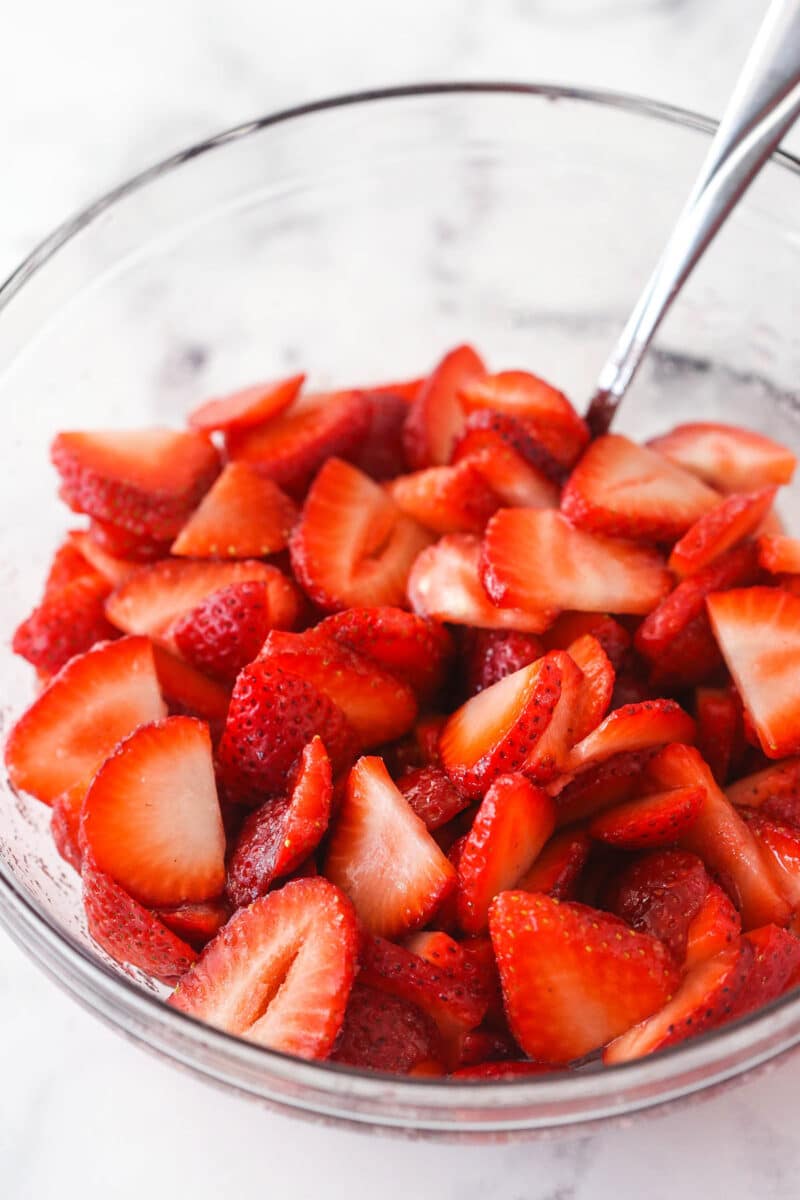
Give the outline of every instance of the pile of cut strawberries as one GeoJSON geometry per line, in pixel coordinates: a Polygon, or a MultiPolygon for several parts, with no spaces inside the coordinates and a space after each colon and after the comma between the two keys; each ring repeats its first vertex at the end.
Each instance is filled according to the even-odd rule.
{"type": "Polygon", "coordinates": [[[13,786],[52,806],[52,832],[61,855],[80,873],[88,932],[110,957],[176,986],[167,1003],[186,1014],[262,1045],[304,1057],[404,1075],[491,1079],[560,1070],[599,1055],[610,1065],[651,1053],[750,1013],[800,984],[800,542],[784,535],[772,505],[796,467],[793,453],[760,434],[722,424],[685,424],[643,446],[615,433],[594,438],[563,393],[522,370],[490,375],[476,352],[462,345],[420,381],[320,395],[304,391],[302,375],[210,401],[191,414],[186,431],[60,432],[51,449],[64,503],[88,520],[56,550],[40,603],[15,632],[13,648],[36,668],[42,689],[7,738],[6,763],[13,786]]]}

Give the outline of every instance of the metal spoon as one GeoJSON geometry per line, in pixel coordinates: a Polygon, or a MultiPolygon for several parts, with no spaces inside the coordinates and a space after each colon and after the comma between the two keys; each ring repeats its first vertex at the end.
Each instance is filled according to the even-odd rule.
{"type": "Polygon", "coordinates": [[[639,299],[613,351],[602,370],[586,417],[594,435],[606,432],[658,326],[708,245],[761,169],[800,114],[800,0],[773,0],[760,28],[699,175],[655,269],[639,299]]]}

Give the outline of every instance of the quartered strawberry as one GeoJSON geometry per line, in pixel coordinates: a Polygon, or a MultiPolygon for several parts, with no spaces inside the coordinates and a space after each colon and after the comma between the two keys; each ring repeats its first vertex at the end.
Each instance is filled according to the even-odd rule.
{"type": "Polygon", "coordinates": [[[357,982],[351,991],[340,1034],[329,1060],[354,1067],[398,1074],[408,1074],[421,1063],[434,1058],[439,1051],[440,1038],[434,1023],[418,1006],[400,997],[357,982]]]}
{"type": "Polygon", "coordinates": [[[612,882],[604,898],[609,909],[635,929],[658,938],[670,951],[676,963],[682,963],[686,955],[688,940],[695,920],[699,918],[712,885],[701,859],[685,850],[672,849],[653,852],[641,857],[626,867],[612,882]]]}
{"type": "Polygon", "coordinates": [[[752,534],[758,529],[772,506],[777,489],[773,486],[750,493],[739,493],[730,495],[698,519],[675,545],[668,561],[668,566],[680,577],[691,575],[752,534]]]}
{"type": "Polygon", "coordinates": [[[455,885],[455,871],[419,818],[391,780],[381,758],[361,758],[350,773],[345,796],[334,822],[325,863],[325,874],[350,897],[365,928],[381,936],[396,937],[427,922],[455,885]]]}
{"type": "Polygon", "coordinates": [[[80,547],[74,540],[78,531],[71,531],[64,542],[57,548],[50,562],[43,592],[43,600],[47,600],[59,592],[66,586],[81,578],[91,578],[101,573],[81,551],[80,547]]]}
{"type": "Polygon", "coordinates": [[[574,899],[578,881],[589,856],[591,845],[588,835],[582,831],[565,830],[550,839],[527,872],[522,875],[514,885],[517,890],[545,893],[559,900],[574,899]]]}
{"type": "Polygon", "coordinates": [[[402,604],[409,572],[416,556],[430,542],[430,536],[415,521],[401,513],[384,489],[356,468],[338,458],[330,458],[321,469],[308,493],[300,521],[292,536],[290,546],[292,566],[297,579],[314,602],[326,611],[335,611],[353,606],[392,605],[402,604]]]}
{"type": "Polygon", "coordinates": [[[133,966],[165,982],[173,982],[184,974],[198,958],[194,949],[174,933],[154,914],[143,907],[108,875],[98,869],[89,856],[82,868],[83,901],[89,935],[116,962],[133,966]]]}
{"type": "Polygon", "coordinates": [[[566,769],[571,749],[581,732],[591,722],[592,712],[597,710],[595,699],[590,693],[590,689],[582,671],[569,653],[562,651],[550,651],[546,659],[555,666],[560,676],[560,694],[546,728],[535,742],[526,756],[521,769],[534,781],[545,785],[566,769]]]}
{"type": "Polygon", "coordinates": [[[132,534],[157,539],[172,539],[218,475],[220,467],[218,452],[208,438],[199,432],[183,432],[155,428],[135,431],[63,432],[56,437],[51,448],[51,458],[61,478],[61,496],[72,509],[123,528],[132,534]]]}
{"type": "Polygon", "coordinates": [[[699,962],[711,957],[737,941],[741,932],[741,917],[729,897],[717,883],[709,882],[703,903],[689,923],[687,931],[683,959],[685,969],[689,969],[699,962]]]}
{"type": "Polygon", "coordinates": [[[179,715],[193,715],[209,722],[215,737],[219,726],[226,718],[230,701],[230,688],[210,678],[188,663],[178,658],[156,643],[152,643],[153,658],[159,685],[172,713],[179,715]]]}
{"type": "Polygon", "coordinates": [[[508,774],[496,778],[483,799],[461,852],[458,870],[458,911],[461,926],[467,934],[479,934],[487,929],[490,903],[498,893],[512,887],[531,866],[555,828],[555,807],[551,798],[522,775],[508,774]]]}
{"type": "Polygon", "coordinates": [[[546,1064],[533,1062],[529,1060],[509,1061],[488,1061],[459,1068],[450,1073],[449,1078],[460,1081],[487,1082],[492,1082],[505,1079],[513,1079],[524,1078],[552,1073],[553,1067],[546,1064]]]}
{"type": "Polygon", "coordinates": [[[695,722],[674,700],[659,699],[628,705],[612,711],[599,726],[573,747],[567,760],[567,771],[580,772],[620,753],[638,751],[672,742],[693,742],[695,733],[695,722]]]}
{"type": "Polygon", "coordinates": [[[753,960],[746,978],[734,1003],[729,1019],[736,1019],[764,1006],[775,1000],[800,982],[800,939],[790,932],[773,924],[751,931],[744,936],[753,949],[753,960]]]}
{"type": "Polygon", "coordinates": [[[108,584],[113,588],[118,587],[142,565],[136,561],[117,557],[111,554],[101,546],[88,530],[74,530],[69,533],[70,545],[95,572],[107,580],[108,584]]]}
{"type": "Polygon", "coordinates": [[[561,510],[574,524],[594,533],[654,541],[670,542],[680,537],[704,514],[719,502],[718,494],[691,475],[662,456],[618,434],[608,434],[593,441],[573,471],[564,488],[561,500],[561,510]]]}
{"type": "Polygon", "coordinates": [[[766,816],[761,812],[750,813],[743,809],[741,811],[747,822],[748,830],[754,837],[770,863],[774,877],[781,892],[793,910],[800,908],[800,831],[766,816]]]}
{"type": "Polygon", "coordinates": [[[589,832],[596,840],[627,850],[649,849],[673,844],[690,828],[697,818],[706,796],[705,789],[701,787],[684,787],[648,794],[606,811],[593,819],[589,826],[589,832]]]}
{"type": "Polygon", "coordinates": [[[188,423],[194,428],[205,431],[231,431],[244,429],[263,424],[284,411],[291,405],[297,396],[305,379],[305,375],[299,374],[283,380],[250,385],[224,397],[210,399],[193,410],[189,416],[188,423]]]}
{"type": "Polygon", "coordinates": [[[698,688],[696,693],[697,745],[702,756],[709,766],[717,783],[724,787],[740,738],[740,727],[741,723],[739,703],[730,688],[698,688]]]}
{"type": "Polygon", "coordinates": [[[463,459],[455,465],[435,467],[397,477],[388,487],[389,493],[400,510],[426,528],[438,534],[461,532],[482,533],[488,519],[500,507],[501,501],[486,481],[481,471],[468,459],[463,459]]]}
{"type": "Polygon", "coordinates": [[[708,597],[707,606],[710,620],[724,658],[758,734],[762,749],[768,757],[777,759],[800,750],[800,701],[797,690],[797,679],[800,668],[800,598],[778,589],[756,587],[715,594],[708,597]]]}
{"type": "Polygon", "coordinates": [[[515,1038],[528,1056],[550,1064],[567,1064],[606,1044],[661,1008],[675,989],[677,973],[668,951],[658,939],[629,929],[615,917],[584,906],[518,891],[500,893],[490,912],[490,931],[497,958],[510,1025],[515,1038]]]}
{"type": "Polygon", "coordinates": [[[312,1059],[326,1058],[332,1052],[342,1025],[356,970],[358,938],[355,914],[347,898],[329,881],[320,877],[297,880],[239,910],[208,945],[195,965],[181,980],[168,1004],[215,1027],[276,1050],[312,1059]]]}
{"type": "Polygon", "coordinates": [[[561,671],[551,656],[547,656],[494,684],[470,699],[449,718],[440,738],[441,763],[459,790],[469,797],[479,797],[497,776],[520,769],[548,726],[561,693],[561,671]]]}
{"type": "Polygon", "coordinates": [[[671,577],[657,552],[626,541],[599,536],[573,527],[562,514],[551,510],[505,509],[496,513],[487,526],[483,548],[483,581],[489,595],[496,604],[532,611],[559,609],[578,609],[597,612],[648,613],[666,596],[671,587],[671,577]],[[531,563],[547,564],[547,570],[531,570],[531,563]]]}
{"type": "Polygon", "coordinates": [[[557,779],[547,786],[557,800],[557,823],[559,827],[579,822],[615,805],[625,803],[641,793],[642,774],[647,761],[657,752],[657,748],[651,747],[644,750],[618,753],[606,760],[588,768],[573,778],[563,777],[557,779]]]}
{"type": "Polygon", "coordinates": [[[726,787],[726,794],[731,803],[739,807],[746,807],[759,810],[766,816],[796,827],[800,828],[800,757],[794,757],[771,765],[765,769],[740,779],[726,787]]]}
{"type": "Polygon", "coordinates": [[[331,764],[320,737],[315,737],[303,750],[296,779],[288,796],[271,799],[247,816],[229,861],[226,891],[234,906],[241,907],[266,894],[276,879],[292,874],[315,850],[327,828],[330,815],[332,792],[331,764]]]}
{"type": "Polygon", "coordinates": [[[81,815],[81,837],[98,869],[114,878],[128,893],[143,904],[158,906],[204,901],[219,895],[225,883],[225,840],[214,778],[209,732],[205,724],[194,718],[178,716],[143,725],[121,742],[96,774],[86,794],[81,815]]]}
{"type": "Polygon", "coordinates": [[[80,844],[80,816],[87,785],[81,782],[69,788],[53,801],[50,828],[57,850],[63,859],[80,872],[83,856],[80,844]]]}
{"type": "Polygon", "coordinates": [[[495,375],[475,378],[462,388],[461,399],[464,410],[468,413],[478,410],[489,409],[516,417],[532,430],[548,451],[562,466],[571,467],[589,440],[588,429],[564,394],[541,379],[525,371],[506,371],[495,375]]]}
{"type": "Polygon", "coordinates": [[[285,549],[299,513],[294,503],[273,480],[261,474],[257,467],[247,462],[232,462],[227,465],[181,530],[171,547],[171,553],[181,557],[224,559],[259,558],[285,549]]]}
{"type": "Polygon", "coordinates": [[[524,436],[524,430],[517,431],[516,423],[512,426],[515,436],[509,437],[509,423],[486,419],[494,414],[476,412],[466,420],[463,434],[456,441],[452,456],[453,465],[467,460],[479,471],[488,486],[500,499],[504,507],[557,508],[559,501],[559,489],[552,477],[552,469],[539,458],[531,459],[529,439],[524,436]]]}
{"type": "Polygon", "coordinates": [[[259,579],[231,584],[207,595],[200,603],[177,618],[169,627],[169,637],[181,655],[197,669],[215,678],[232,682],[243,667],[255,659],[272,627],[270,606],[269,585],[259,579]]]}
{"type": "Polygon", "coordinates": [[[791,480],[796,463],[795,457],[787,448],[756,432],[730,425],[702,422],[677,426],[670,432],[650,441],[650,447],[717,489],[726,493],[750,491],[773,484],[784,484],[791,480]]]}
{"type": "Polygon", "coordinates": [[[51,591],[14,632],[12,646],[13,652],[24,658],[39,670],[49,674],[55,673],[76,655],[86,653],[95,643],[116,637],[119,633],[107,620],[104,606],[111,589],[103,577],[93,574],[79,577],[56,591],[51,591]]]}
{"type": "Polygon", "coordinates": [[[468,534],[454,534],[445,536],[419,554],[409,574],[407,588],[410,603],[416,613],[440,621],[482,629],[510,629],[532,633],[542,632],[551,622],[555,613],[551,611],[497,606],[490,598],[481,580],[481,542],[476,536],[468,534]]]}
{"type": "Polygon", "coordinates": [[[631,637],[625,628],[611,616],[604,614],[573,611],[560,614],[543,636],[543,642],[546,649],[563,649],[568,650],[571,645],[586,635],[590,635],[597,640],[615,671],[621,667],[631,644],[631,637]]]}
{"type": "Polygon", "coordinates": [[[198,903],[190,903],[155,910],[155,914],[164,925],[196,950],[202,949],[219,931],[227,922],[231,915],[231,909],[226,901],[222,898],[198,903]]]}
{"type": "Polygon", "coordinates": [[[534,635],[511,630],[474,630],[465,645],[466,655],[465,674],[467,695],[474,695],[541,657],[545,651],[541,640],[534,635]]]}
{"type": "Polygon", "coordinates": [[[771,574],[800,574],[800,539],[793,538],[782,535],[763,535],[758,538],[758,558],[760,566],[771,574]]]}
{"type": "Polygon", "coordinates": [[[476,352],[468,345],[462,345],[448,353],[425,381],[411,405],[404,429],[404,442],[407,461],[413,469],[447,464],[450,460],[454,442],[463,427],[464,415],[459,396],[460,391],[473,379],[485,375],[484,364],[476,352]]]}
{"type": "Polygon", "coordinates": [[[118,742],[143,723],[160,718],[167,712],[160,692],[149,641],[136,637],[105,643],[70,661],[54,678],[13,727],[4,748],[6,765],[13,786],[50,804],[71,786],[87,782],[118,742]]]}
{"type": "Polygon", "coordinates": [[[385,388],[371,389],[364,392],[364,398],[369,408],[369,420],[367,428],[358,446],[351,454],[351,459],[357,468],[377,481],[390,480],[405,470],[404,427],[413,395],[405,394],[402,389],[409,389],[418,392],[424,380],[417,380],[408,385],[396,385],[400,390],[395,390],[391,385],[385,388]]]}
{"type": "Polygon", "coordinates": [[[600,724],[607,714],[613,695],[615,679],[614,669],[599,640],[594,635],[586,633],[567,646],[567,653],[582,673],[577,708],[577,717],[572,726],[573,743],[585,737],[600,724]]]}
{"type": "Polygon", "coordinates": [[[438,830],[469,806],[470,800],[459,792],[445,772],[441,768],[432,765],[412,770],[397,779],[397,787],[417,815],[431,831],[438,830]]]}

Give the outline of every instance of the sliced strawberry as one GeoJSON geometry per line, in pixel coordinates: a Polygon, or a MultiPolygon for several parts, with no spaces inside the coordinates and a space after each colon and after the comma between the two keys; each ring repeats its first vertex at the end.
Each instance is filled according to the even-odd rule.
{"type": "Polygon", "coordinates": [[[758,538],[758,558],[760,566],[771,574],[800,574],[800,540],[782,535],[763,535],[758,538]]]}
{"type": "Polygon", "coordinates": [[[514,886],[535,860],[555,828],[555,808],[551,798],[521,775],[507,774],[495,779],[481,804],[461,853],[458,871],[458,910],[461,926],[468,934],[478,934],[486,931],[491,902],[498,893],[514,886]]]}
{"type": "Polygon", "coordinates": [[[675,545],[668,561],[669,568],[681,577],[693,574],[723,553],[754,533],[760,526],[771,508],[777,489],[771,486],[752,493],[732,494],[708,512],[701,516],[675,545]]]}
{"type": "Polygon", "coordinates": [[[344,799],[336,817],[328,846],[325,873],[349,895],[365,928],[383,936],[394,937],[425,924],[455,885],[455,871],[428,832],[423,823],[391,780],[381,758],[361,758],[350,774],[344,799]]]}
{"type": "Polygon", "coordinates": [[[152,643],[152,650],[159,686],[172,711],[178,714],[197,716],[216,727],[226,719],[230,701],[230,689],[209,678],[188,663],[177,658],[159,645],[152,643]]]}
{"type": "Polygon", "coordinates": [[[564,394],[534,375],[523,371],[506,371],[495,375],[476,378],[462,388],[461,399],[464,410],[469,413],[476,410],[489,409],[511,415],[523,421],[562,466],[571,467],[589,440],[588,429],[564,394]]]}
{"type": "Polygon", "coordinates": [[[615,671],[620,668],[631,645],[631,637],[621,624],[606,614],[587,613],[575,611],[561,613],[544,635],[543,640],[546,649],[566,649],[586,635],[590,635],[597,640],[615,671]]]}
{"type": "Polygon", "coordinates": [[[212,939],[227,922],[232,914],[230,908],[223,898],[200,903],[188,904],[155,910],[155,914],[165,926],[195,949],[200,950],[212,939]]]}
{"type": "Polygon", "coordinates": [[[711,883],[701,859],[683,850],[672,849],[649,853],[626,867],[612,882],[604,898],[609,908],[636,930],[656,937],[668,947],[676,962],[683,963],[692,926],[702,912],[711,883]]]}
{"type": "Polygon", "coordinates": [[[500,979],[492,941],[488,935],[465,938],[460,944],[461,950],[477,979],[477,985],[482,995],[488,997],[488,1006],[481,1024],[481,1029],[487,1029],[511,1036],[506,1016],[500,979]]]}
{"type": "Polygon", "coordinates": [[[529,665],[544,654],[544,648],[540,639],[533,635],[512,630],[474,630],[466,645],[466,659],[465,672],[467,693],[471,696],[477,694],[518,670],[529,665]]]}
{"type": "Polygon", "coordinates": [[[458,1081],[491,1082],[504,1079],[524,1078],[552,1073],[552,1067],[542,1063],[537,1063],[527,1060],[517,1061],[488,1061],[459,1068],[450,1073],[450,1078],[458,1081]]]}
{"type": "Polygon", "coordinates": [[[741,810],[749,829],[771,864],[776,881],[781,892],[793,910],[800,908],[800,831],[768,817],[759,812],[753,813],[741,810]]]}
{"type": "Polygon", "coordinates": [[[784,484],[791,480],[796,463],[795,457],[788,449],[756,432],[729,425],[710,423],[691,423],[675,427],[671,432],[651,440],[649,445],[659,453],[724,493],[751,491],[772,484],[784,484]]]}
{"type": "Polygon", "coordinates": [[[470,699],[449,718],[440,738],[440,752],[443,766],[459,790],[471,797],[480,796],[497,776],[520,769],[551,720],[561,692],[561,670],[549,655],[488,688],[470,699]]]}
{"type": "Polygon", "coordinates": [[[598,727],[574,747],[570,753],[567,765],[568,771],[579,772],[604,761],[619,753],[638,751],[672,742],[693,742],[695,733],[695,722],[675,701],[662,699],[628,705],[612,711],[598,727]]]}
{"type": "Polygon", "coordinates": [[[611,809],[594,818],[589,826],[589,832],[596,840],[627,850],[651,849],[673,844],[693,825],[705,800],[705,791],[701,786],[671,789],[643,796],[611,809]]]}
{"type": "Polygon", "coordinates": [[[797,984],[800,973],[800,938],[772,923],[743,935],[753,948],[754,956],[749,972],[737,997],[729,1019],[735,1019],[769,1004],[797,984]]]}
{"type": "Polygon", "coordinates": [[[142,906],[108,875],[99,870],[89,857],[82,867],[83,901],[90,936],[116,962],[129,964],[165,982],[173,982],[185,973],[198,958],[193,948],[177,936],[155,915],[142,906]]]}
{"type": "Polygon", "coordinates": [[[236,908],[244,906],[266,893],[277,879],[292,874],[316,848],[327,828],[330,815],[332,792],[331,765],[325,748],[319,737],[315,737],[303,750],[296,779],[289,796],[269,800],[247,817],[229,861],[226,893],[236,908]]]}
{"type": "Polygon", "coordinates": [[[765,769],[745,777],[728,786],[726,793],[731,803],[737,806],[757,809],[767,816],[800,828],[800,756],[770,765],[765,769]]]}
{"type": "Polygon", "coordinates": [[[358,982],[351,991],[340,1035],[329,1060],[354,1067],[398,1074],[408,1074],[420,1064],[435,1057],[439,1050],[440,1039],[435,1024],[416,1004],[358,982]]]}
{"type": "Polygon", "coordinates": [[[586,727],[596,706],[588,682],[570,654],[563,651],[550,651],[546,659],[554,664],[560,674],[560,694],[546,728],[535,742],[526,756],[522,769],[532,780],[545,785],[567,768],[570,752],[582,728],[586,727]]]}
{"type": "Polygon", "coordinates": [[[141,724],[164,716],[166,711],[160,692],[149,642],[144,638],[125,638],[101,645],[68,663],[31,705],[12,729],[5,746],[5,763],[13,786],[50,804],[71,786],[87,782],[117,743],[141,724]]]}
{"type": "MultiPolygon", "coordinates": [[[[404,428],[411,398],[395,390],[391,387],[365,391],[364,397],[369,409],[369,423],[357,449],[351,455],[353,464],[376,481],[392,479],[405,469],[404,428]]],[[[418,391],[423,381],[412,381],[410,386],[418,391]]],[[[398,385],[401,389],[410,385],[398,385]]]]}
{"type": "Polygon", "coordinates": [[[83,857],[80,842],[80,816],[87,785],[81,782],[66,790],[53,801],[50,829],[57,849],[63,859],[80,872],[83,857]]]}
{"type": "Polygon", "coordinates": [[[46,674],[54,674],[76,655],[85,653],[95,644],[118,636],[118,632],[107,620],[104,606],[111,589],[103,577],[93,574],[80,577],[44,598],[41,604],[17,627],[12,640],[12,650],[46,674]]]}
{"type": "Polygon", "coordinates": [[[169,627],[169,636],[182,656],[197,669],[215,678],[232,682],[241,669],[257,657],[271,628],[269,585],[258,579],[231,584],[209,594],[196,606],[177,618],[169,627]]]}
{"type": "Polygon", "coordinates": [[[710,595],[707,600],[708,613],[724,658],[758,734],[762,749],[769,758],[780,758],[800,750],[800,701],[797,694],[796,680],[800,666],[800,599],[777,589],[755,587],[710,595]]]}
{"type": "Polygon", "coordinates": [[[273,480],[262,475],[256,467],[246,462],[233,462],[228,464],[181,530],[171,547],[171,553],[183,557],[229,559],[259,558],[285,549],[299,513],[294,503],[273,480]]]}
{"type": "Polygon", "coordinates": [[[508,1063],[519,1055],[519,1048],[511,1036],[499,1031],[484,1030],[478,1029],[465,1034],[461,1040],[458,1072],[467,1072],[466,1077],[491,1077],[490,1068],[499,1068],[510,1065],[519,1066],[524,1064],[518,1062],[508,1063]]]}
{"type": "Polygon", "coordinates": [[[79,545],[74,541],[77,531],[67,534],[67,540],[60,545],[55,552],[49,566],[43,593],[43,601],[60,592],[63,588],[79,579],[95,577],[98,573],[102,574],[81,551],[79,545]]]}
{"type": "Polygon", "coordinates": [[[556,796],[558,813],[557,823],[559,827],[581,821],[615,805],[625,803],[641,793],[642,773],[647,762],[656,752],[656,748],[649,748],[641,751],[623,752],[587,769],[573,778],[557,779],[547,787],[556,796]]]}
{"type": "Polygon", "coordinates": [[[410,405],[417,397],[427,378],[425,375],[399,381],[395,380],[389,383],[373,384],[363,387],[364,393],[371,397],[392,397],[402,400],[406,405],[410,405]]]}
{"type": "Polygon", "coordinates": [[[319,472],[307,496],[301,519],[292,536],[290,547],[292,566],[297,578],[313,601],[328,612],[355,606],[403,604],[408,574],[416,556],[430,542],[430,536],[416,522],[402,514],[383,488],[354,467],[336,458],[330,458],[319,472]]]}
{"type": "Polygon", "coordinates": [[[396,780],[398,788],[413,810],[430,831],[438,830],[470,805],[469,799],[461,794],[441,768],[432,765],[412,770],[396,780]]]}
{"type": "Polygon", "coordinates": [[[684,969],[690,969],[699,962],[711,957],[737,941],[741,933],[741,917],[728,896],[716,883],[710,882],[703,903],[689,923],[685,940],[684,969]]]}
{"type": "Polygon", "coordinates": [[[214,480],[220,469],[219,456],[213,444],[202,433],[150,429],[124,432],[63,432],[52,443],[51,458],[61,477],[61,495],[73,510],[86,513],[96,519],[113,523],[135,535],[161,539],[172,539],[214,480]]]}
{"type": "Polygon", "coordinates": [[[423,526],[439,534],[462,532],[482,533],[488,519],[500,506],[500,499],[487,483],[481,471],[467,458],[454,465],[434,467],[396,478],[389,486],[389,493],[400,510],[423,526]]]}
{"type": "Polygon", "coordinates": [[[501,893],[492,904],[490,927],[512,1033],[526,1053],[542,1062],[564,1065],[602,1046],[660,1008],[668,1000],[678,979],[668,951],[658,939],[628,929],[620,920],[608,914],[573,903],[561,903],[543,895],[514,891],[501,893]]]}
{"type": "Polygon", "coordinates": [[[653,551],[625,541],[599,536],[574,528],[562,514],[549,510],[505,509],[498,512],[488,523],[483,548],[483,582],[494,603],[534,611],[553,609],[579,609],[598,612],[647,613],[660,603],[671,588],[671,578],[660,556],[653,551]],[[547,570],[531,570],[531,563],[547,563],[547,570]]]}
{"type": "Polygon", "coordinates": [[[740,712],[738,702],[729,688],[698,688],[696,693],[697,745],[702,756],[708,764],[717,783],[724,786],[735,751],[740,729],[740,712]]]}
{"type": "Polygon", "coordinates": [[[306,395],[284,412],[261,426],[227,434],[226,441],[229,457],[233,461],[247,461],[257,466],[261,473],[273,480],[295,498],[302,496],[308,483],[325,461],[332,456],[346,456],[355,451],[370,425],[370,407],[362,392],[346,391],[327,395],[306,395]]]}
{"type": "Polygon", "coordinates": [[[486,592],[480,576],[481,544],[477,536],[466,534],[447,535],[418,555],[408,577],[408,596],[415,613],[437,620],[482,629],[510,629],[537,634],[547,628],[554,616],[552,611],[506,607],[501,608],[494,604],[486,592]]]}
{"type": "Polygon", "coordinates": [[[119,586],[142,565],[136,561],[116,557],[100,546],[89,531],[77,530],[69,533],[70,543],[86,562],[114,588],[119,586]]]}
{"type": "Polygon", "coordinates": [[[679,691],[716,680],[724,668],[723,659],[706,613],[702,613],[691,621],[678,633],[670,644],[667,652],[660,654],[652,660],[648,685],[658,693],[669,689],[679,691]]]}
{"type": "Polygon", "coordinates": [[[206,1023],[275,1050],[311,1059],[326,1058],[332,1051],[341,1028],[356,969],[358,937],[355,915],[346,897],[325,878],[299,879],[239,910],[207,947],[193,969],[183,977],[167,1003],[206,1023]]]}
{"type": "Polygon", "coordinates": [[[467,419],[463,434],[457,439],[451,460],[455,465],[467,460],[479,471],[487,485],[500,499],[504,507],[557,508],[559,501],[559,488],[549,473],[550,464],[535,456],[532,462],[529,441],[521,428],[517,431],[516,425],[511,426],[515,436],[510,436],[508,423],[486,419],[493,414],[477,412],[467,419]]]}
{"type": "Polygon", "coordinates": [[[419,393],[411,405],[404,429],[404,442],[407,461],[415,469],[447,464],[450,460],[453,444],[463,427],[464,415],[459,396],[460,391],[473,379],[485,374],[485,366],[477,354],[469,345],[462,345],[447,354],[421,386],[419,393]]]}
{"type": "Polygon", "coordinates": [[[88,535],[92,542],[105,553],[115,558],[141,564],[158,560],[168,555],[172,537],[157,538],[144,533],[135,533],[121,525],[93,518],[89,523],[88,535]]]}
{"type": "Polygon", "coordinates": [[[262,424],[286,410],[296,398],[305,379],[305,375],[300,374],[283,380],[252,385],[220,398],[210,399],[193,410],[189,416],[188,423],[194,428],[205,431],[221,431],[230,432],[262,424]]]}
{"type": "Polygon", "coordinates": [[[458,942],[447,934],[439,930],[428,930],[410,934],[403,942],[404,947],[415,955],[436,966],[464,968],[465,961],[463,949],[458,942]]]}
{"type": "Polygon", "coordinates": [[[515,884],[515,889],[530,892],[541,892],[560,900],[574,899],[578,880],[589,856],[591,845],[588,835],[581,831],[566,830],[551,838],[527,872],[522,875],[515,884]]]}
{"type": "Polygon", "coordinates": [[[567,646],[567,653],[581,671],[583,677],[580,683],[580,693],[577,705],[577,717],[572,726],[573,743],[585,737],[600,724],[607,714],[614,690],[615,674],[613,667],[599,640],[591,634],[584,634],[567,646]]]}

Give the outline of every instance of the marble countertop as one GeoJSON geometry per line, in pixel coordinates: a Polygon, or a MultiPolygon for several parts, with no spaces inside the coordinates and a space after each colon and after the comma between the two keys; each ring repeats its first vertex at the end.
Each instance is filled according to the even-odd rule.
{"type": "MultiPolygon", "coordinates": [[[[0,49],[0,278],[59,221],[119,180],[189,142],[266,111],[334,92],[434,78],[517,78],[613,87],[717,113],[765,4],[760,0],[356,0],[226,0],[71,0],[31,0],[6,8],[0,49]]],[[[649,1200],[722,1193],[731,1200],[789,1200],[797,1195],[800,1147],[793,1101],[800,1062],[791,1060],[714,1098],[620,1128],[549,1143],[464,1148],[359,1135],[275,1117],[161,1064],[113,1034],[69,1000],[0,933],[0,1195],[9,1200],[191,1196],[193,1200],[260,1194],[294,1200],[429,1197],[439,1200],[589,1200],[647,1196],[649,1200]]]]}

